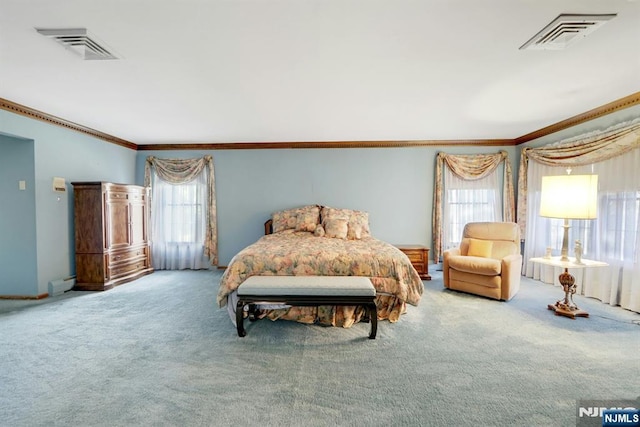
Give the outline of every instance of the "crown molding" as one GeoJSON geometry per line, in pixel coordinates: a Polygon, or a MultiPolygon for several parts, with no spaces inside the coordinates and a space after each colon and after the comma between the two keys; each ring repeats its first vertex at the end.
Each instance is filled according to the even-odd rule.
{"type": "Polygon", "coordinates": [[[630,95],[601,106],[554,124],[519,137],[515,139],[515,145],[519,145],[539,138],[551,134],[606,115],[640,104],[640,91],[630,95]]]}
{"type": "Polygon", "coordinates": [[[85,126],[80,125],[58,117],[25,106],[0,97],[0,109],[6,110],[24,116],[51,124],[59,126],[91,136],[105,141],[131,149],[137,150],[136,144],[96,130],[85,126]]]}
{"type": "Polygon", "coordinates": [[[382,148],[405,147],[436,146],[496,146],[515,145],[514,140],[510,139],[487,139],[485,140],[415,140],[393,141],[316,141],[288,142],[249,142],[227,143],[196,143],[174,144],[146,144],[138,145],[137,150],[142,151],[185,150],[227,150],[282,149],[316,149],[323,148],[327,149],[346,148],[382,148]]]}
{"type": "Polygon", "coordinates": [[[294,149],[337,148],[383,148],[433,146],[504,146],[519,145],[588,121],[640,104],[640,91],[583,113],[514,139],[475,139],[453,140],[413,140],[391,141],[324,141],[280,142],[252,142],[218,143],[153,144],[137,144],[69,121],[2,98],[0,98],[0,108],[14,113],[83,133],[102,140],[131,149],[139,151],[198,150],[294,149]]]}

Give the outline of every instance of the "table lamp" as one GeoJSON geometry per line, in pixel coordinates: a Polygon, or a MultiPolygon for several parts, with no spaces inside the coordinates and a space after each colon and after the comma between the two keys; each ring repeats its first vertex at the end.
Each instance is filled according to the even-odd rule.
{"type": "Polygon", "coordinates": [[[559,277],[559,282],[563,287],[565,294],[564,299],[558,301],[554,304],[548,305],[548,309],[555,311],[556,315],[562,315],[573,318],[577,316],[588,317],[588,313],[578,308],[573,301],[573,295],[576,291],[575,278],[569,273],[570,261],[568,257],[568,243],[569,219],[595,219],[597,215],[597,175],[570,175],[571,170],[567,169],[567,175],[549,176],[542,176],[540,216],[564,219],[564,229],[560,263],[564,270],[559,277]]]}
{"type": "Polygon", "coordinates": [[[547,176],[542,176],[540,216],[545,217],[564,219],[564,229],[560,261],[568,261],[568,245],[569,219],[595,219],[597,215],[597,197],[598,175],[570,175],[570,169],[567,175],[547,176]]]}

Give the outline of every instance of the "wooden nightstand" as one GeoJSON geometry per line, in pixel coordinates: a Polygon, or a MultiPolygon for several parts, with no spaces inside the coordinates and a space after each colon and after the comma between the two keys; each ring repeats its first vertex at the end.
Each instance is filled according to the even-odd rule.
{"type": "Polygon", "coordinates": [[[406,254],[422,280],[431,280],[431,277],[428,272],[428,258],[429,250],[426,246],[420,245],[394,245],[399,249],[406,254]]]}

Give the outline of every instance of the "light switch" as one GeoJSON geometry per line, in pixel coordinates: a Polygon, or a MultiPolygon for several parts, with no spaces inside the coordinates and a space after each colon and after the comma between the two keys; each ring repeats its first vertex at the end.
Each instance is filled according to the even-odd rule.
{"type": "Polygon", "coordinates": [[[26,181],[24,180],[20,180],[19,183],[19,190],[26,190],[26,181]]]}

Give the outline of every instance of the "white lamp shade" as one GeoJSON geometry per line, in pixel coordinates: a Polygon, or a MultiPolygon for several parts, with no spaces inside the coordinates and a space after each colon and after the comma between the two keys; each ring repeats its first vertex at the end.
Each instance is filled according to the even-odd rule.
{"type": "Polygon", "coordinates": [[[568,219],[595,219],[597,216],[597,203],[598,175],[560,175],[556,176],[542,176],[540,216],[546,217],[568,219]]]}

